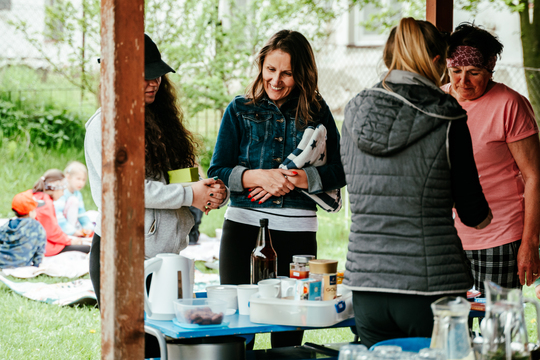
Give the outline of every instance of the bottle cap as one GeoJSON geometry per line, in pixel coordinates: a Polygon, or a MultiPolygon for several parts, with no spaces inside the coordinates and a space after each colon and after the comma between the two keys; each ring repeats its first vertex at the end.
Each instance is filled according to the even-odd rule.
{"type": "Polygon", "coordinates": [[[338,261],[336,260],[315,259],[309,261],[310,273],[319,274],[332,274],[337,272],[337,267],[338,261]]]}
{"type": "Polygon", "coordinates": [[[268,220],[267,218],[263,218],[261,219],[260,220],[260,226],[263,227],[268,226],[268,220]]]}
{"type": "Polygon", "coordinates": [[[315,256],[313,255],[294,255],[292,258],[293,263],[299,263],[306,264],[311,260],[315,259],[315,256]]]}

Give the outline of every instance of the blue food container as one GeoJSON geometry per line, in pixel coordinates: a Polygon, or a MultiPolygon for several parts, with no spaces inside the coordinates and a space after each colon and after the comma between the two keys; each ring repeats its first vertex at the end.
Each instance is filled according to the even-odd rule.
{"type": "Polygon", "coordinates": [[[430,348],[431,338],[417,337],[413,337],[409,338],[399,338],[382,341],[373,345],[370,349],[371,352],[375,347],[385,345],[391,345],[400,346],[402,349],[402,351],[415,352],[419,352],[422,348],[430,348]]]}

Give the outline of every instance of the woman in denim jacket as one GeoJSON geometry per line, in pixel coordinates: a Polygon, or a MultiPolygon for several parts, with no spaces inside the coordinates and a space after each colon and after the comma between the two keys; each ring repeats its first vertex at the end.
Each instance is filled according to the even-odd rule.
{"type": "MultiPolygon", "coordinates": [[[[231,203],[225,215],[220,253],[220,275],[222,284],[250,284],[250,256],[255,244],[261,218],[268,218],[273,245],[278,257],[278,276],[288,276],[293,254],[317,254],[316,232],[318,228],[315,201],[295,189],[303,189],[312,194],[342,188],[345,184],[345,177],[339,154],[340,137],[330,110],[318,91],[316,63],[310,44],[302,34],[294,31],[282,30],[275,34],[260,51],[256,59],[259,72],[245,96],[237,96],[229,105],[224,113],[208,175],[223,180],[231,192],[231,203]],[[316,167],[308,165],[296,170],[283,170],[278,167],[298,146],[307,126],[316,126],[320,124],[327,128],[326,153],[326,164],[316,167]]],[[[274,338],[271,345],[277,346],[274,338]]],[[[291,339],[294,344],[299,340],[291,339]]]]}

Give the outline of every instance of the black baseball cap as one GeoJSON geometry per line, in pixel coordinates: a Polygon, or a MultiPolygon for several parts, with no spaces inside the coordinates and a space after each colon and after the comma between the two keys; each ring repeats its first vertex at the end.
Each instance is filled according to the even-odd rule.
{"type": "Polygon", "coordinates": [[[162,60],[161,55],[156,45],[149,36],[145,34],[145,80],[150,80],[158,78],[170,72],[176,73],[171,67],[162,60]]]}
{"type": "MultiPolygon", "coordinates": [[[[157,47],[157,46],[147,34],[145,34],[145,80],[151,80],[156,79],[170,72],[176,73],[172,68],[161,59],[161,55],[157,47]]],[[[101,59],[99,57],[96,62],[101,63],[101,59]]]]}

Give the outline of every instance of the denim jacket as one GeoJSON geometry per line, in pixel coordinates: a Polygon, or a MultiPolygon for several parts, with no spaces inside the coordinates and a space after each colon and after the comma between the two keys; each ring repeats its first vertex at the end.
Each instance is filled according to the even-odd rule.
{"type": "MultiPolygon", "coordinates": [[[[228,106],[223,117],[212,159],[208,172],[209,177],[218,176],[231,190],[231,206],[247,208],[293,208],[311,210],[316,210],[316,204],[311,199],[297,191],[292,191],[283,197],[273,197],[261,204],[248,200],[248,190],[242,187],[242,176],[244,171],[255,169],[276,169],[299,144],[305,131],[296,128],[295,119],[299,96],[292,95],[279,109],[267,96],[257,104],[247,104],[250,100],[242,96],[237,96],[228,106]]],[[[338,189],[345,186],[345,177],[340,158],[340,136],[332,115],[326,103],[320,99],[321,108],[311,125],[323,124],[327,130],[327,163],[319,167],[310,166],[303,168],[307,174],[309,194],[314,194],[330,190],[338,189]]]]}

